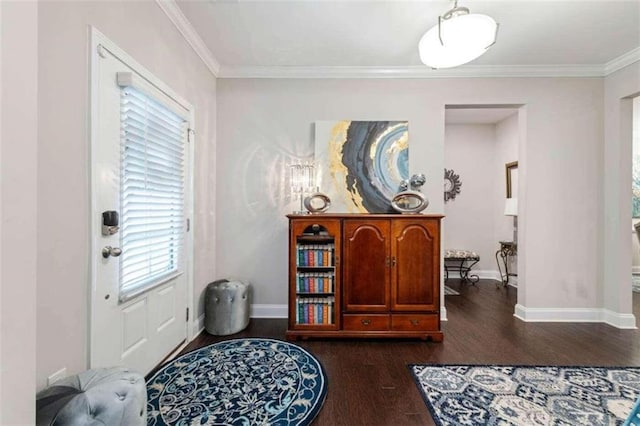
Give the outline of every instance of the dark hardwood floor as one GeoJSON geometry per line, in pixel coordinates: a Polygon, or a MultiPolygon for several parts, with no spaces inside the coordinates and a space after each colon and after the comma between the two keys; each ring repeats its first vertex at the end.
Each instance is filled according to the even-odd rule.
{"type": "MultiPolygon", "coordinates": [[[[432,425],[433,421],[406,365],[414,363],[451,364],[570,365],[615,365],[640,366],[640,332],[636,330],[620,330],[604,324],[574,323],[525,323],[513,317],[516,294],[515,288],[497,288],[494,281],[482,280],[475,286],[462,285],[452,278],[447,285],[461,292],[460,296],[447,296],[445,302],[449,321],[443,322],[444,340],[441,344],[416,340],[379,340],[359,339],[337,340],[303,340],[296,342],[320,359],[328,378],[328,394],[322,410],[314,422],[315,426],[356,425],[377,426],[432,425]]],[[[232,336],[218,337],[209,335],[205,332],[188,345],[184,352],[222,340],[244,337],[262,337],[284,339],[287,322],[283,319],[252,319],[249,328],[232,336]]],[[[637,318],[640,311],[640,295],[634,294],[634,307],[637,318]]]]}

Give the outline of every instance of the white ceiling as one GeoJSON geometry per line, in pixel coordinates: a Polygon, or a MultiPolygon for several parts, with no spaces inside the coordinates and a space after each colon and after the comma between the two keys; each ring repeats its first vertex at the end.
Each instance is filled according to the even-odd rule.
{"type": "MultiPolygon", "coordinates": [[[[280,69],[354,67],[377,69],[414,69],[422,66],[417,51],[418,42],[423,33],[437,22],[437,17],[452,7],[453,2],[448,0],[403,1],[331,0],[299,0],[295,1],[255,0],[177,0],[177,5],[224,71],[276,67],[280,69]]],[[[640,58],[640,0],[559,1],[541,0],[514,0],[492,1],[459,0],[459,5],[467,7],[474,13],[488,14],[500,23],[498,41],[487,53],[467,66],[505,68],[541,66],[558,68],[603,66],[631,52],[640,58]]]]}

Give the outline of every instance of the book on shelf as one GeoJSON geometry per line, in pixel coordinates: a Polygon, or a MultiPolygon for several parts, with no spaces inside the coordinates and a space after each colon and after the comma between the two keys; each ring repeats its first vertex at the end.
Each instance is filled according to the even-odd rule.
{"type": "Polygon", "coordinates": [[[335,301],[334,297],[306,298],[297,297],[296,300],[297,309],[296,310],[296,321],[298,324],[313,325],[328,325],[334,323],[333,319],[334,305],[335,301]]]}
{"type": "Polygon", "coordinates": [[[335,291],[334,284],[334,272],[296,272],[296,292],[301,293],[332,293],[335,291]]]}
{"type": "Polygon", "coordinates": [[[335,248],[334,243],[317,245],[305,244],[298,244],[296,246],[296,266],[301,267],[329,267],[333,266],[333,261],[335,248]]]}

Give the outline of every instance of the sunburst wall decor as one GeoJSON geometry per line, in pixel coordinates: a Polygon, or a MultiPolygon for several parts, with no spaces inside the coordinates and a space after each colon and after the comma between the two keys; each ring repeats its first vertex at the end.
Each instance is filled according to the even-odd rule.
{"type": "Polygon", "coordinates": [[[454,200],[457,195],[460,194],[461,190],[462,183],[460,179],[459,175],[454,172],[453,169],[448,169],[444,168],[444,198],[445,202],[452,200],[454,200]]]}

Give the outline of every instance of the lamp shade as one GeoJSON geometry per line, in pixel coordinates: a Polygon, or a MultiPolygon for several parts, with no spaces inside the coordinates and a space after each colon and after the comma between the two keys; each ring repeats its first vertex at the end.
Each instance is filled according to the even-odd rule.
{"type": "Polygon", "coordinates": [[[504,215],[509,216],[517,216],[518,214],[517,209],[518,211],[518,199],[516,198],[507,198],[505,202],[505,206],[504,215]]]}
{"type": "Polygon", "coordinates": [[[444,19],[440,19],[439,23],[424,34],[419,43],[419,53],[421,61],[426,65],[435,68],[448,68],[458,66],[474,60],[483,54],[495,43],[498,25],[494,19],[486,15],[480,14],[466,14],[444,19]]]}

